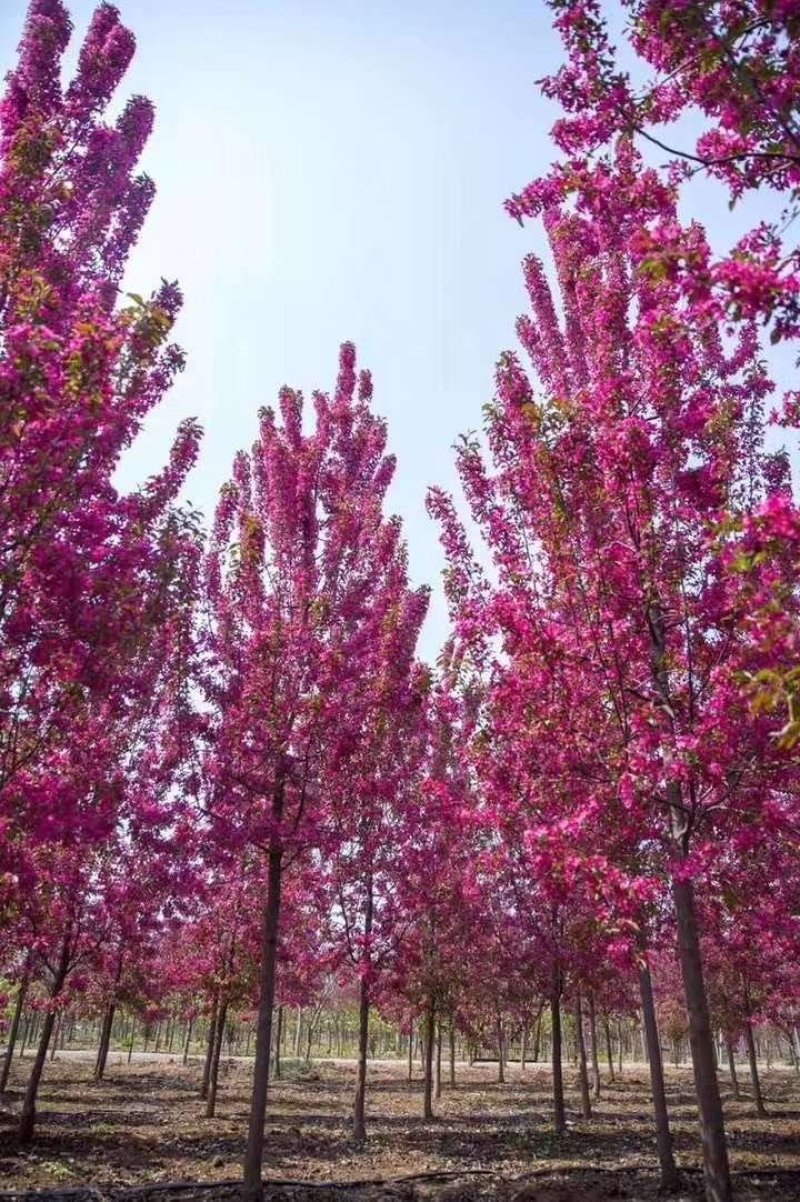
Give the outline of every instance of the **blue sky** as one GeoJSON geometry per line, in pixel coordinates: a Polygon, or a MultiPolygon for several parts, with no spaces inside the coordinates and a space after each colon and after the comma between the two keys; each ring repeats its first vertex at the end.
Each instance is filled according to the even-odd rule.
{"type": "MultiPolygon", "coordinates": [[[[481,426],[481,405],[491,397],[493,365],[500,351],[513,343],[513,320],[525,307],[519,263],[526,252],[543,247],[536,228],[521,229],[503,213],[502,200],[541,171],[551,157],[547,133],[553,114],[533,83],[561,60],[543,0],[403,0],[120,0],[121,15],[137,36],[139,51],[119,93],[145,92],[157,105],[157,126],[142,163],[158,184],[158,196],[128,271],[129,289],[145,293],[163,276],[180,280],[186,299],[176,336],[188,352],[188,370],[136,445],[125,470],[129,482],[144,477],[163,463],[172,431],[182,416],[196,414],[206,429],[202,457],[188,488],[188,497],[209,514],[236,450],[253,442],[258,407],[272,402],[283,382],[310,390],[332,385],[339,342],[352,339],[375,378],[375,408],[386,417],[398,467],[390,504],[405,520],[413,578],[436,585],[442,562],[435,528],[424,513],[425,487],[434,482],[456,487],[451,446],[460,432],[481,426]]],[[[747,213],[728,215],[725,204],[700,186],[689,203],[726,242],[744,225],[747,213]]],[[[24,0],[0,3],[0,69],[12,66],[27,4],[24,0]]],[[[443,604],[437,595],[424,635],[424,653],[434,657],[447,631],[443,604]]],[[[67,0],[76,25],[73,53],[92,12],[91,0],[67,0]]]]}

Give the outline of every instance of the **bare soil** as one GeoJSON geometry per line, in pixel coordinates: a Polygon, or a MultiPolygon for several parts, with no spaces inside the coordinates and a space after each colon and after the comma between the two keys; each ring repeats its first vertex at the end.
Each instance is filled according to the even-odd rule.
{"type": "MultiPolygon", "coordinates": [[[[628,1067],[621,1080],[605,1085],[591,1121],[580,1118],[574,1074],[566,1073],[570,1091],[567,1135],[559,1140],[550,1131],[550,1077],[544,1066],[509,1066],[507,1084],[498,1084],[496,1064],[458,1065],[456,1087],[444,1086],[434,1123],[422,1121],[422,1081],[407,1084],[405,1064],[383,1061],[370,1064],[368,1103],[369,1144],[361,1148],[352,1143],[348,1122],[355,1076],[354,1063],[322,1061],[308,1068],[289,1065],[271,1089],[267,1123],[267,1169],[273,1198],[379,1202],[424,1199],[453,1202],[492,1197],[517,1202],[585,1202],[626,1198],[633,1202],[656,1197],[655,1153],[645,1066],[628,1067]]],[[[177,1057],[137,1057],[130,1066],[114,1057],[103,1082],[93,1082],[90,1057],[65,1054],[48,1064],[41,1090],[36,1141],[28,1150],[17,1147],[14,1122],[28,1065],[16,1061],[10,1089],[0,1100],[0,1191],[67,1190],[89,1185],[106,1195],[136,1188],[137,1196],[171,1202],[171,1195],[151,1187],[174,1182],[220,1183],[220,1187],[203,1195],[207,1202],[230,1193],[221,1186],[238,1178],[246,1129],[250,1063],[234,1059],[223,1063],[216,1117],[207,1120],[198,1092],[202,1065],[196,1058],[184,1068],[177,1057]]],[[[724,1105],[739,1199],[800,1200],[800,1079],[785,1070],[764,1074],[769,1117],[757,1119],[751,1101],[734,1102],[727,1092],[724,1105]]],[[[676,1153],[686,1183],[682,1199],[701,1195],[700,1148],[689,1072],[670,1068],[668,1080],[676,1153]]]]}

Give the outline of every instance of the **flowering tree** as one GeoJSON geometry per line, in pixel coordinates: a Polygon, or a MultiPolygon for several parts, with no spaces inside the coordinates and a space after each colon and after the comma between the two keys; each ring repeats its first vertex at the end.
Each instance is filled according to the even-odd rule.
{"type": "Polygon", "coordinates": [[[424,1077],[423,1118],[433,1119],[434,1069],[438,1074],[440,1043],[436,1036],[444,1019],[454,1020],[460,995],[467,987],[471,958],[464,954],[476,936],[474,895],[468,889],[468,868],[476,846],[472,836],[475,805],[468,750],[475,717],[475,704],[469,684],[460,680],[461,657],[452,640],[444,647],[430,694],[426,722],[424,767],[404,803],[400,833],[403,849],[403,872],[396,889],[404,928],[387,986],[406,1000],[413,1014],[421,1014],[424,1022],[424,1077]]]}
{"type": "MultiPolygon", "coordinates": [[[[773,342],[795,343],[800,333],[800,253],[795,237],[800,159],[798,17],[795,4],[757,0],[673,5],[661,0],[622,0],[630,45],[649,77],[644,85],[634,84],[614,45],[602,6],[595,0],[552,0],[551,7],[569,59],[559,71],[543,81],[543,91],[560,103],[564,113],[552,130],[561,156],[549,173],[508,200],[508,209],[519,221],[570,195],[591,207],[611,180],[608,171],[618,145],[638,143],[667,155],[662,176],[672,190],[698,174],[718,183],[732,208],[747,197],[770,202],[771,218],[761,206],[754,226],[721,256],[686,245],[677,228],[645,233],[651,269],[672,275],[690,311],[766,324],[773,342]],[[705,118],[693,143],[687,143],[681,118],[687,113],[705,118]]],[[[785,607],[787,560],[796,578],[800,519],[789,489],[776,489],[741,522],[742,539],[736,558],[756,634],[773,661],[753,677],[753,692],[758,705],[789,711],[781,736],[786,746],[793,746],[800,736],[800,668],[796,665],[800,638],[792,605],[785,607]]],[[[797,426],[798,391],[790,389],[772,419],[797,426]]]]}
{"type": "Polygon", "coordinates": [[[197,450],[198,430],[191,421],[180,430],[168,466],[141,491],[122,497],[111,483],[120,458],[182,364],[181,352],[165,342],[181,301],[176,287],[164,284],[152,300],[116,307],[119,279],[153,194],[150,180],[132,174],[152,122],[152,107],[142,97],[131,100],[113,128],[102,123],[103,112],[133,53],[134,41],[109,5],[98,8],[81,52],[74,81],[62,92],[58,76],[71,25],[60,0],[34,0],[0,113],[0,540],[3,563],[0,583],[0,813],[7,828],[0,863],[10,900],[24,867],[20,862],[25,832],[50,837],[60,821],[66,835],[74,818],[63,797],[57,810],[52,803],[54,757],[68,756],[78,731],[100,730],[100,707],[118,690],[144,685],[148,625],[166,641],[173,632],[188,545],[193,539],[172,507],[197,450]]]}
{"type": "Polygon", "coordinates": [[[20,51],[0,109],[0,596],[0,868],[5,918],[29,944],[27,971],[45,976],[48,1008],[21,1115],[21,1138],[31,1138],[36,1095],[56,1012],[74,969],[99,950],[110,923],[112,856],[122,857],[176,819],[166,800],[185,751],[191,619],[198,552],[196,518],[175,508],[178,493],[197,452],[199,432],[190,421],[180,431],[167,466],[141,490],[125,497],[112,482],[123,453],[182,365],[182,354],[166,341],[181,299],[176,287],[164,284],[152,300],[117,306],[121,273],[153,196],[152,182],[133,172],[152,123],[152,106],[140,97],[130,101],[112,128],[102,115],[131,58],[135,41],[108,4],[98,7],[80,53],[75,78],[64,91],[58,77],[71,26],[60,0],[32,0],[20,51]]]}
{"type": "MultiPolygon", "coordinates": [[[[760,448],[762,400],[768,390],[752,325],[723,332],[713,311],[688,311],[673,274],[653,266],[650,247],[667,239],[704,262],[709,254],[701,229],[678,226],[672,192],[623,145],[613,163],[585,170],[577,212],[551,207],[544,212],[565,311],[561,327],[541,263],[531,258],[525,268],[535,320],[522,319],[518,328],[540,384],[536,392],[513,354],[499,363],[497,403],[488,411],[489,441],[497,472],[489,477],[477,447],[467,442],[459,457],[465,489],[494,556],[501,583],[494,593],[472,586],[473,568],[445,500],[434,494],[452,563],[451,593],[472,639],[484,613],[499,623],[524,690],[528,646],[541,622],[562,660],[574,665],[578,711],[559,730],[580,737],[587,706],[600,733],[612,722],[618,732],[615,756],[601,755],[602,776],[596,782],[566,765],[573,830],[611,805],[624,814],[630,846],[662,847],[655,871],[668,877],[676,918],[706,1159],[708,1197],[727,1200],[730,1186],[694,902],[694,878],[703,874],[728,830],[721,819],[768,822],[760,771],[771,755],[767,723],[752,719],[738,684],[738,672],[750,649],[735,588],[727,587],[723,521],[747,516],[781,479],[780,468],[760,448]]],[[[552,203],[554,195],[544,184],[536,203],[552,203]]]]}
{"type": "Polygon", "coordinates": [[[333,768],[357,743],[365,689],[371,688],[374,654],[397,596],[397,556],[404,562],[399,523],[383,516],[383,504],[395,463],[385,455],[386,428],[370,410],[371,382],[366,372],[356,377],[354,348],[343,346],[335,395],[314,394],[314,429],[304,434],[302,396],[286,388],[280,394],[280,419],[270,409],[260,412],[260,436],[251,454],[237,457],[232,482],[223,489],[206,567],[208,606],[210,612],[208,694],[211,711],[205,772],[208,783],[208,809],[228,841],[261,849],[268,864],[260,959],[259,1010],[253,1095],[245,1168],[245,1187],[256,1197],[260,1189],[283,873],[306,849],[325,845],[331,834],[328,794],[333,768]]]}
{"type": "MultiPolygon", "coordinates": [[[[652,282],[663,281],[671,293],[681,328],[701,333],[710,322],[739,322],[740,346],[749,341],[752,360],[759,353],[750,322],[771,322],[773,341],[798,337],[798,251],[791,241],[798,182],[798,105],[797,14],[794,6],[759,2],[669,5],[658,0],[626,0],[631,47],[655,72],[643,89],[621,67],[600,5],[594,1],[552,0],[555,22],[569,56],[562,69],[544,81],[544,91],[560,103],[564,114],[552,131],[562,157],[551,170],[508,201],[508,209],[518,220],[572,203],[588,224],[607,221],[627,192],[639,226],[629,234],[637,272],[652,282]],[[715,258],[699,231],[682,229],[673,214],[680,183],[700,171],[718,180],[728,192],[732,206],[749,193],[770,190],[785,201],[786,211],[778,221],[760,221],[728,254],[715,258]],[[671,126],[690,106],[707,120],[692,150],[681,143],[682,127],[663,135],[658,127],[671,126]],[[632,147],[636,141],[656,146],[670,157],[660,176],[644,170],[632,147]]],[[[761,713],[788,701],[789,717],[778,738],[785,748],[797,741],[797,623],[796,588],[798,519],[786,482],[785,465],[777,461],[748,474],[746,503],[722,487],[716,502],[716,525],[733,536],[716,569],[729,597],[728,627],[758,647],[752,662],[742,654],[739,680],[749,673],[761,713]]],[[[716,1134],[705,1146],[708,1196],[727,1198],[730,1192],[718,1101],[698,1084],[701,1106],[716,1134]]],[[[653,644],[664,697],[672,679],[667,619],[655,622],[653,644]]],[[[669,340],[666,314],[658,317],[653,306],[651,329],[669,340]]],[[[796,420],[796,394],[789,393],[783,412],[784,421],[796,420]]],[[[745,459],[756,446],[752,433],[742,449],[745,459]]],[[[759,413],[753,410],[752,430],[760,430],[759,413]]],[[[700,1042],[695,1024],[691,1040],[696,1053],[700,1042]]],[[[724,758],[716,771],[731,771],[724,758]]]]}
{"type": "Polygon", "coordinates": [[[773,320],[773,339],[796,339],[800,333],[800,250],[794,243],[790,217],[795,214],[800,173],[800,51],[797,46],[800,21],[795,4],[763,0],[690,0],[677,6],[666,0],[621,0],[630,45],[650,77],[641,85],[622,66],[599,0],[550,0],[555,26],[562,38],[569,60],[543,83],[543,91],[559,103],[564,113],[552,130],[561,156],[547,179],[533,184],[507,202],[510,213],[521,219],[538,208],[543,186],[553,185],[562,195],[579,187],[580,171],[590,162],[609,162],[617,139],[655,147],[668,157],[665,167],[675,185],[699,173],[722,184],[733,205],[749,194],[771,192],[787,209],[774,220],[761,220],[727,254],[702,260],[682,255],[679,243],[652,241],[653,254],[670,263],[688,297],[704,294],[718,314],[773,320]],[[699,133],[687,144],[679,119],[690,107],[704,117],[699,133]]]}
{"type": "Polygon", "coordinates": [[[365,1103],[370,1007],[379,977],[397,952],[397,942],[403,926],[403,913],[397,899],[405,867],[405,845],[402,837],[404,808],[417,785],[424,762],[427,674],[414,660],[417,638],[427,610],[428,590],[410,590],[404,554],[393,565],[394,580],[388,578],[374,615],[377,638],[365,657],[361,713],[351,714],[354,743],[340,747],[341,760],[335,764],[331,792],[331,814],[337,841],[329,865],[328,889],[323,895],[339,951],[339,963],[348,964],[357,977],[359,1013],[358,1066],[353,1125],[354,1138],[360,1143],[366,1139],[365,1103]]]}

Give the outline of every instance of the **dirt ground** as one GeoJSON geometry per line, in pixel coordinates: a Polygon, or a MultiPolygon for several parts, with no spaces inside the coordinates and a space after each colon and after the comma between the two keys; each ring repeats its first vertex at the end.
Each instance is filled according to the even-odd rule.
{"type": "MultiPolygon", "coordinates": [[[[496,1064],[459,1065],[455,1089],[445,1085],[434,1123],[422,1122],[422,1081],[407,1084],[403,1063],[371,1063],[368,1108],[370,1139],[364,1149],[352,1144],[348,1122],[355,1072],[354,1063],[321,1061],[307,1069],[287,1066],[285,1078],[271,1087],[267,1126],[267,1171],[278,1197],[326,1199],[433,1199],[448,1202],[490,1197],[525,1202],[585,1202],[610,1198],[647,1199],[655,1197],[654,1150],[645,1065],[626,1069],[622,1080],[605,1086],[591,1121],[579,1118],[575,1074],[567,1071],[569,1131],[559,1140],[550,1131],[549,1075],[544,1067],[509,1066],[507,1084],[498,1085],[496,1064]],[[277,1181],[319,1183],[305,1191],[277,1181]],[[322,1189],[322,1183],[341,1183],[334,1189],[322,1189]]],[[[17,1148],[13,1127],[27,1064],[16,1062],[9,1092],[0,1099],[0,1190],[68,1189],[90,1184],[104,1192],[168,1182],[223,1182],[237,1179],[246,1131],[249,1064],[241,1061],[224,1062],[216,1118],[206,1119],[198,1093],[202,1064],[196,1059],[184,1068],[176,1057],[138,1058],[132,1065],[110,1062],[104,1082],[92,1082],[90,1058],[67,1054],[47,1066],[39,1103],[37,1139],[27,1151],[17,1148]]],[[[787,1071],[772,1071],[763,1079],[770,1117],[757,1119],[749,1102],[724,1098],[732,1161],[740,1199],[800,1200],[800,1080],[787,1071]]],[[[700,1188],[698,1134],[688,1072],[669,1070],[669,1093],[677,1158],[685,1176],[684,1198],[696,1197],[700,1188]]]]}

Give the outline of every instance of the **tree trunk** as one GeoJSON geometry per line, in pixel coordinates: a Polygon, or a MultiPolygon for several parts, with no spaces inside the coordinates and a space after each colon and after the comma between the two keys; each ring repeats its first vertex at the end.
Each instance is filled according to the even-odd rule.
{"type": "Polygon", "coordinates": [[[59,1011],[56,1018],[54,1026],[54,1032],[50,1042],[50,1053],[49,1058],[51,1062],[55,1060],[57,1052],[59,1048],[59,1039],[64,1019],[63,1011],[59,1011]]]}
{"type": "Polygon", "coordinates": [[[640,1035],[643,1061],[646,1065],[649,1061],[649,1053],[647,1037],[645,1026],[644,1018],[642,1014],[640,1014],[640,1035]]]}
{"type": "Polygon", "coordinates": [[[498,1050],[498,1083],[505,1084],[504,1043],[504,1035],[502,1017],[498,1016],[496,1019],[496,1035],[498,1050]]]}
{"type": "Polygon", "coordinates": [[[674,1158],[673,1147],[666,1097],[659,1035],[658,1031],[649,966],[645,957],[639,972],[639,979],[643,1024],[648,1047],[648,1057],[656,1132],[657,1151],[660,1171],[660,1187],[665,1193],[679,1189],[680,1181],[674,1158]]]}
{"type": "Polygon", "coordinates": [[[456,1039],[455,1020],[451,1017],[449,1025],[449,1075],[450,1087],[455,1089],[456,1083],[456,1039]]]}
{"type": "MultiPolygon", "coordinates": [[[[732,1202],[732,1188],[722,1107],[714,1056],[714,1044],[704,980],[692,881],[679,872],[673,876],[672,889],[678,928],[678,953],[689,1020],[689,1034],[702,1143],[706,1198],[708,1202],[732,1202]]],[[[648,601],[648,619],[651,643],[651,668],[654,682],[668,711],[671,707],[666,624],[659,598],[655,596],[648,601]]],[[[675,848],[682,857],[688,854],[689,837],[681,783],[675,780],[667,784],[670,834],[675,848]]]]}
{"type": "Polygon", "coordinates": [[[297,1006],[296,1023],[294,1041],[294,1060],[300,1060],[301,1041],[302,1021],[302,1007],[297,1006]]]}
{"type": "Polygon", "coordinates": [[[432,1104],[433,1086],[433,1069],[435,1034],[435,1005],[432,999],[428,1003],[426,1014],[424,1048],[424,1085],[423,1116],[426,1121],[431,1121],[434,1117],[432,1104]]]}
{"type": "Polygon", "coordinates": [[[621,1019],[618,1019],[617,1024],[618,1050],[618,1073],[621,1077],[623,1070],[623,1040],[622,1023],[621,1019]]]}
{"type": "MultiPolygon", "coordinates": [[[[247,1143],[244,1164],[244,1202],[260,1202],[262,1191],[262,1170],[264,1146],[264,1130],[269,1074],[272,1016],[274,1004],[281,894],[282,850],[274,845],[269,854],[267,901],[264,913],[262,937],[259,1004],[252,1094],[247,1143]]],[[[277,789],[272,813],[280,821],[283,810],[283,782],[277,789]]]]}
{"type": "Polygon", "coordinates": [[[529,1025],[527,1020],[523,1025],[520,1060],[520,1069],[523,1074],[526,1068],[529,1034],[529,1025]]]}
{"type": "MultiPolygon", "coordinates": [[[[357,1079],[354,1103],[353,1138],[358,1143],[364,1143],[367,1138],[365,1118],[365,1108],[367,1069],[370,1002],[369,983],[366,975],[362,975],[359,984],[359,1022],[357,1079]]],[[[371,894],[367,909],[371,909],[371,894]]]]}
{"type": "Polygon", "coordinates": [[[0,1094],[6,1090],[16,1042],[30,981],[29,972],[22,977],[18,990],[12,1021],[8,1036],[8,1041],[3,1063],[2,1071],[0,1075],[0,1094]]]}
{"type": "Polygon", "coordinates": [[[435,1058],[434,1081],[434,1098],[437,1102],[441,1097],[442,1087],[442,1027],[441,1018],[436,1023],[436,1041],[435,1058]]]}
{"type": "Polygon", "coordinates": [[[563,1135],[566,1131],[566,1117],[563,1082],[561,1012],[560,1007],[561,987],[560,972],[558,966],[554,967],[550,1001],[552,1040],[552,1066],[554,1111],[553,1116],[554,1128],[556,1135],[563,1135]]]}
{"type": "Polygon", "coordinates": [[[582,1114],[585,1119],[590,1119],[592,1114],[585,1043],[583,1029],[583,1018],[580,992],[577,994],[575,1013],[576,1031],[576,1041],[578,1056],[579,1077],[582,1114]]]}
{"type": "Polygon", "coordinates": [[[604,1029],[607,1059],[609,1070],[609,1080],[612,1084],[615,1079],[612,1041],[609,1018],[607,1012],[604,1015],[604,1029]]]}
{"type": "Polygon", "coordinates": [[[189,1053],[193,1028],[193,1017],[190,1017],[187,1025],[182,1057],[182,1064],[185,1066],[188,1062],[189,1053]]]}
{"type": "Polygon", "coordinates": [[[600,1074],[596,1016],[594,994],[590,992],[588,1001],[589,1005],[589,1021],[591,1041],[592,1068],[594,1077],[593,1086],[593,1094],[595,1099],[599,1099],[601,1095],[601,1083],[600,1074]]]}
{"type": "Polygon", "coordinates": [[[413,1014],[409,1024],[408,1049],[407,1079],[410,1086],[413,1076],[413,1063],[414,1041],[415,1036],[414,1027],[413,1014]]]}
{"type": "Polygon", "coordinates": [[[26,1023],[26,1028],[23,1043],[23,1047],[20,1053],[20,1058],[22,1060],[26,1042],[30,1046],[37,1044],[41,1026],[41,1013],[37,1011],[30,1016],[30,1021],[26,1023]]]}
{"type": "Polygon", "coordinates": [[[729,1071],[733,1096],[734,1100],[738,1102],[741,1101],[741,1096],[736,1067],[733,1041],[730,1035],[726,1033],[725,1039],[727,1054],[729,1071]]]}
{"type": "MultiPolygon", "coordinates": [[[[20,1145],[24,1146],[31,1142],[35,1130],[36,1112],[35,1105],[39,1086],[44,1069],[49,1045],[56,1019],[56,1013],[51,1004],[44,1018],[37,1051],[31,1070],[21,1110],[18,1131],[18,1140],[20,1145]]],[[[60,994],[69,970],[71,947],[71,928],[68,929],[63,942],[58,965],[50,990],[49,999],[52,1004],[60,994]]]]}
{"type": "Polygon", "coordinates": [[[27,1014],[24,1019],[23,1026],[23,1032],[22,1039],[20,1043],[19,1060],[23,1059],[26,1048],[31,1031],[33,1019],[31,1015],[27,1014]]]}
{"type": "Polygon", "coordinates": [[[200,1094],[201,1100],[206,1100],[208,1096],[212,1061],[213,1057],[218,1023],[219,995],[215,992],[210,1016],[205,1059],[200,1094]]]}
{"type": "Polygon", "coordinates": [[[540,1057],[541,1047],[541,1040],[543,1017],[543,1003],[540,1007],[535,1026],[534,1037],[533,1056],[532,1058],[534,1063],[538,1063],[540,1057]]]}
{"type": "Polygon", "coordinates": [[[114,1002],[110,1002],[106,1010],[103,1021],[94,1072],[94,1078],[99,1081],[103,1079],[106,1067],[111,1038],[116,1006],[114,1002]]]}
{"type": "Polygon", "coordinates": [[[32,1066],[21,1113],[18,1131],[19,1144],[24,1146],[31,1142],[34,1133],[36,1116],[35,1103],[48,1052],[49,1045],[56,1019],[55,1011],[49,1011],[45,1016],[35,1059],[32,1066]]]}
{"type": "MultiPolygon", "coordinates": [[[[277,1017],[276,1032],[274,1052],[274,1076],[275,1080],[281,1080],[281,1044],[283,1033],[283,1005],[279,1005],[277,1009],[277,1017]]],[[[247,1049],[247,1053],[249,1056],[250,1031],[248,1026],[247,1049]]]]}
{"type": "Polygon", "coordinates": [[[758,1116],[765,1117],[767,1112],[764,1104],[757,1063],[756,1051],[751,1023],[748,1019],[745,1025],[745,1034],[751,1080],[753,1088],[755,1105],[758,1116]]]}
{"type": "Polygon", "coordinates": [[[219,1008],[216,1024],[216,1028],[209,1074],[206,1113],[206,1118],[214,1117],[218,1086],[219,1066],[229,1000],[226,998],[219,1008]]]}
{"type": "Polygon", "coordinates": [[[675,877],[672,886],[678,924],[678,949],[689,1021],[690,1042],[703,1148],[704,1170],[707,1202],[732,1202],[732,1189],[719,1086],[714,1063],[714,1048],[704,981],[692,882],[675,877]]]}

